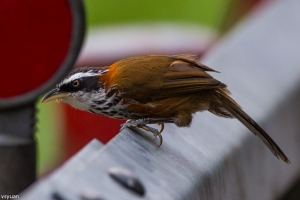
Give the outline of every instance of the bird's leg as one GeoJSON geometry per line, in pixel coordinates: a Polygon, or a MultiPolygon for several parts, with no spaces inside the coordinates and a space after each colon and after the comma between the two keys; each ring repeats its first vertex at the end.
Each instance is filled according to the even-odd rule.
{"type": "MultiPolygon", "coordinates": [[[[162,145],[163,139],[161,133],[161,132],[163,129],[162,127],[160,131],[159,131],[156,129],[152,127],[145,125],[140,126],[142,127],[138,127],[141,128],[149,132],[153,133],[154,137],[158,137],[160,141],[158,147],[158,148],[162,145]]],[[[163,123],[162,126],[163,128],[163,123]]]]}
{"type": "Polygon", "coordinates": [[[153,133],[154,137],[159,137],[160,141],[158,148],[160,147],[163,141],[163,139],[161,133],[164,129],[164,123],[173,123],[175,119],[171,118],[145,118],[147,119],[131,120],[127,120],[126,123],[122,124],[121,127],[121,131],[124,127],[128,127],[128,128],[132,127],[136,127],[141,128],[149,132],[153,133]],[[147,125],[148,124],[157,124],[161,126],[161,128],[159,131],[156,129],[147,125]]]}

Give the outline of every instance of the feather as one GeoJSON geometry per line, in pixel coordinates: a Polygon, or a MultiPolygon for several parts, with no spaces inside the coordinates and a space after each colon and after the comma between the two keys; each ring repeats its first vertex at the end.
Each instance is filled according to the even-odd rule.
{"type": "Polygon", "coordinates": [[[125,97],[142,102],[148,102],[154,100],[154,99],[169,98],[203,90],[226,87],[224,84],[214,79],[204,71],[209,71],[216,72],[216,71],[196,61],[194,56],[188,55],[163,56],[161,55],[150,55],[148,56],[133,57],[124,59],[115,63],[110,67],[109,72],[102,77],[106,82],[106,87],[109,88],[114,85],[118,88],[125,97]]]}
{"type": "Polygon", "coordinates": [[[248,115],[244,112],[236,102],[225,93],[223,91],[219,90],[217,94],[219,95],[217,95],[223,106],[227,110],[236,118],[243,124],[254,134],[258,136],[267,146],[271,151],[278,159],[282,159],[286,163],[290,164],[290,162],[288,158],[287,157],[278,146],[266,132],[248,115]]]}

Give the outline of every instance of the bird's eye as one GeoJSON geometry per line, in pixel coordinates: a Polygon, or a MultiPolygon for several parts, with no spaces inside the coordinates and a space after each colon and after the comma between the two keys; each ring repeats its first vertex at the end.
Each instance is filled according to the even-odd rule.
{"type": "Polygon", "coordinates": [[[72,82],[72,86],[74,87],[78,87],[80,84],[81,83],[77,80],[76,80],[72,82]]]}

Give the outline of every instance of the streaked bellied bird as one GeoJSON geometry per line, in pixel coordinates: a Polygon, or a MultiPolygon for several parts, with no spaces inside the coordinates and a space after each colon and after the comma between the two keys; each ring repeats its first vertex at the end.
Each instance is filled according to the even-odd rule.
{"type": "Polygon", "coordinates": [[[198,62],[194,56],[190,55],[176,55],[172,56],[158,55],[143,56],[133,57],[121,60],[109,66],[103,67],[86,67],[73,69],[66,78],[59,83],[55,88],[44,96],[41,102],[47,102],[55,99],[59,99],[75,108],[99,115],[120,119],[128,119],[122,127],[139,127],[151,132],[160,138],[160,146],[162,142],[161,131],[162,133],[164,123],[173,123],[180,127],[186,127],[190,126],[194,113],[207,110],[217,116],[229,118],[236,118],[263,141],[275,156],[288,164],[290,161],[278,146],[264,130],[248,115],[244,112],[241,108],[229,95],[230,93],[225,84],[215,79],[207,73],[216,71],[198,62]],[[162,127],[160,131],[147,125],[159,123],[162,127]]]}

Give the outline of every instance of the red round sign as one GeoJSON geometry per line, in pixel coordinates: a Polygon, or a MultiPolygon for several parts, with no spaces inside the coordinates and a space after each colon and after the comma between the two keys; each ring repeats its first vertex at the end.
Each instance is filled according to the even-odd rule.
{"type": "Polygon", "coordinates": [[[0,78],[0,108],[8,107],[14,104],[21,104],[25,101],[32,101],[44,92],[62,77],[58,76],[66,73],[72,66],[79,51],[82,41],[84,29],[84,18],[82,5],[81,1],[76,0],[72,1],[64,0],[21,0],[5,0],[0,2],[0,53],[1,57],[0,62],[1,69],[0,78]]]}

